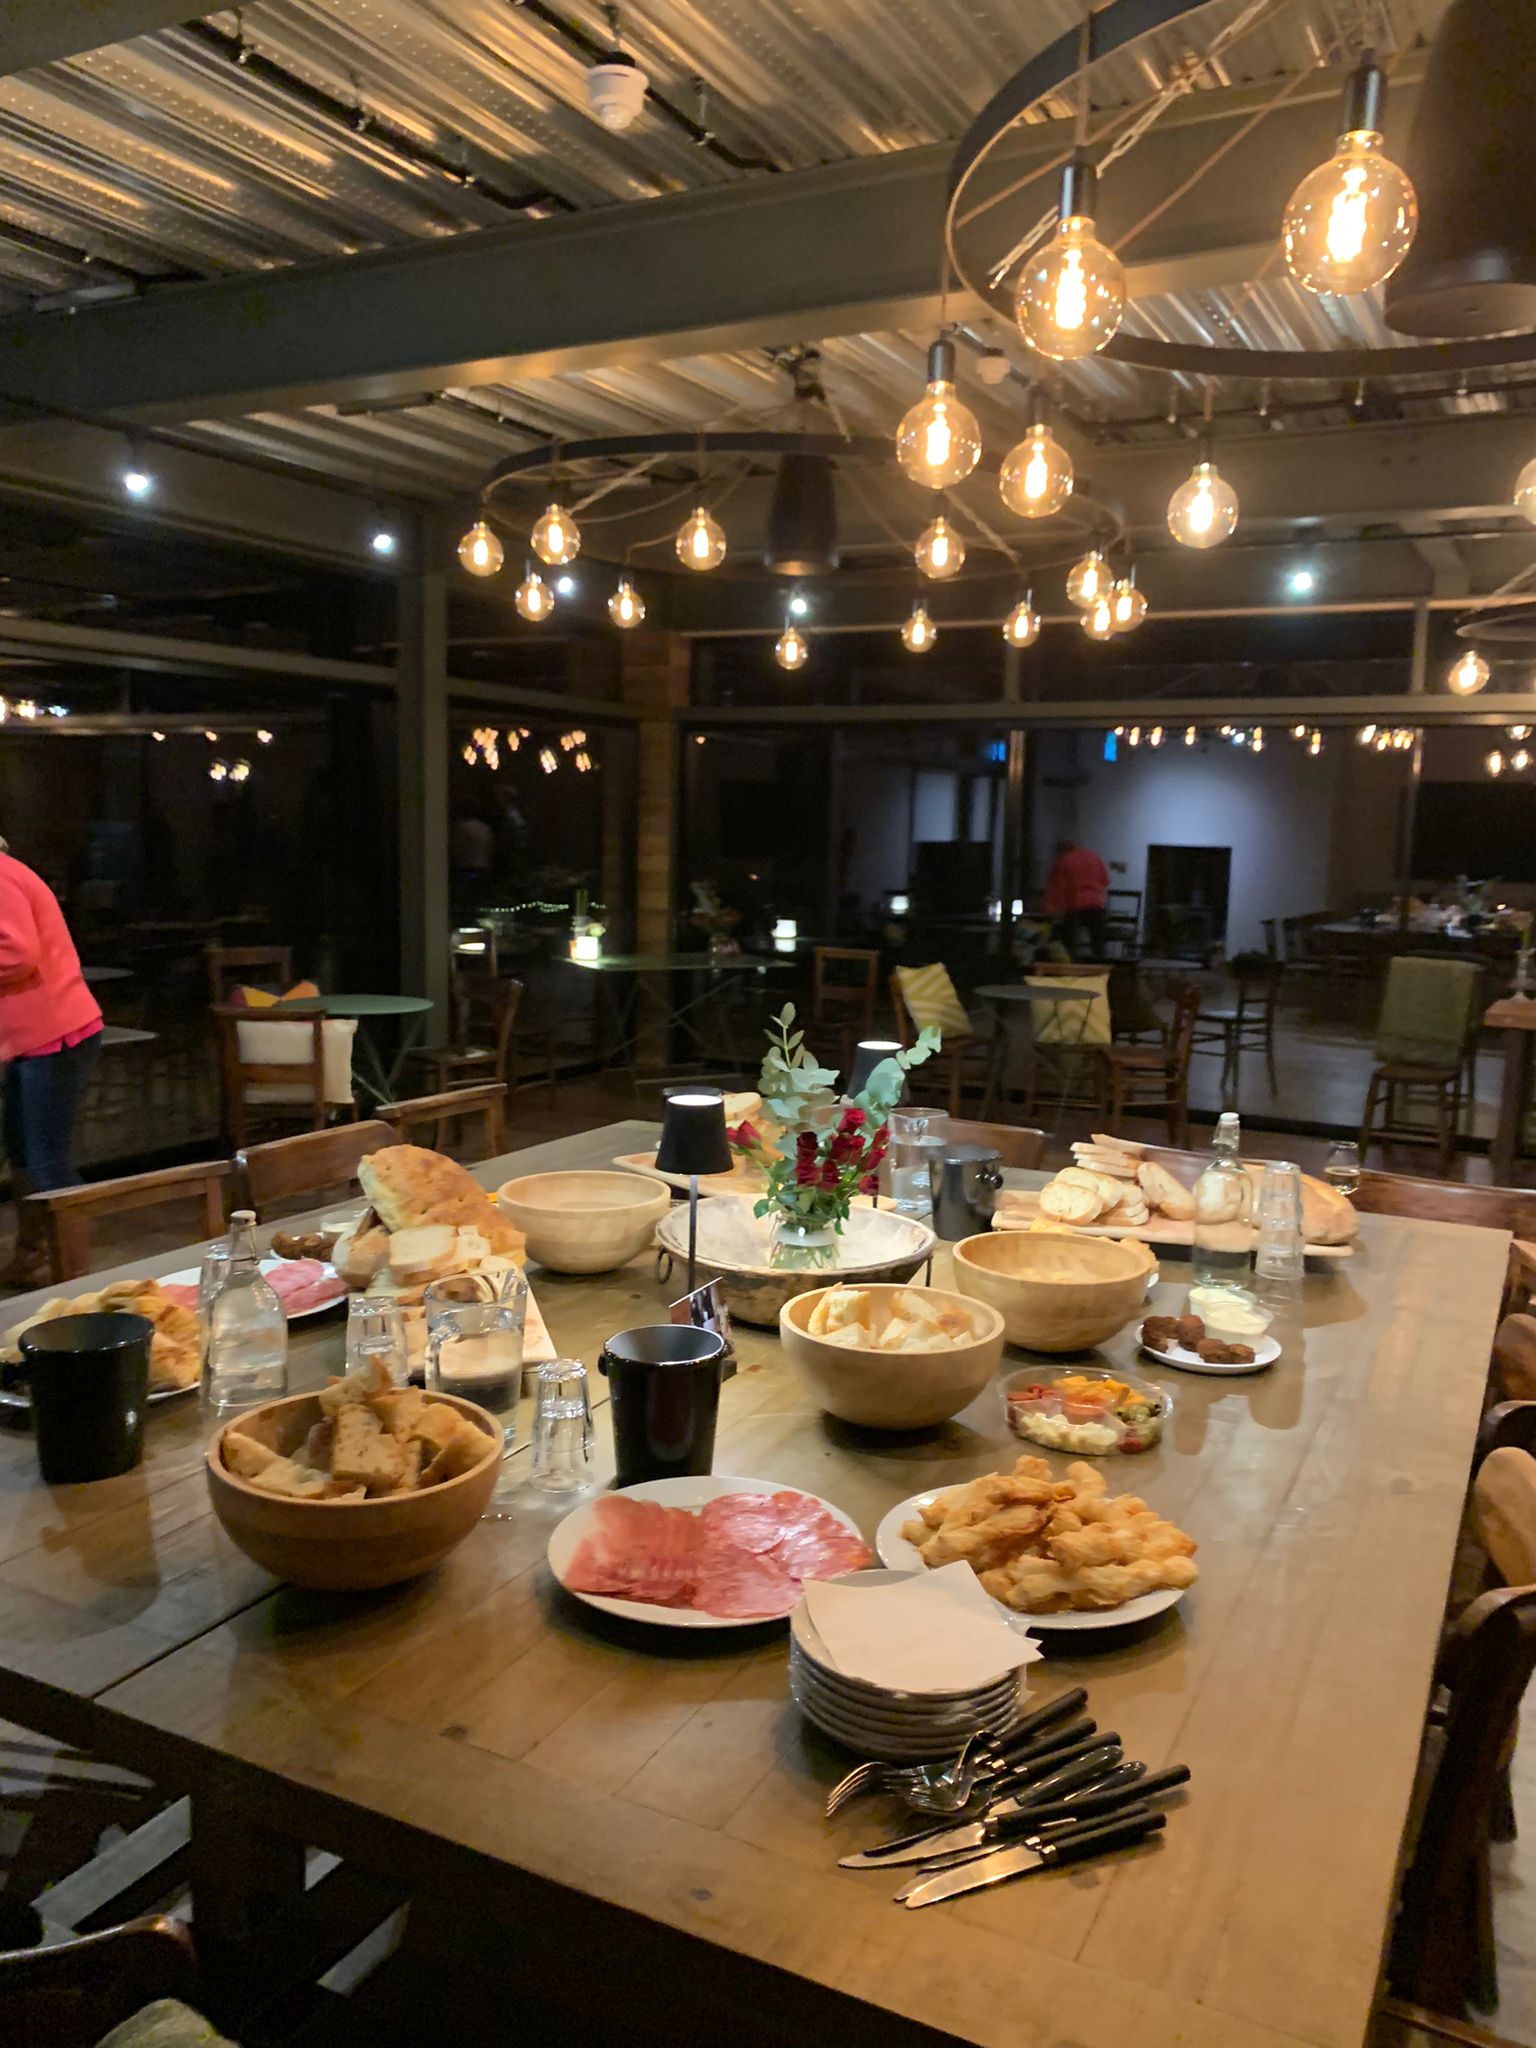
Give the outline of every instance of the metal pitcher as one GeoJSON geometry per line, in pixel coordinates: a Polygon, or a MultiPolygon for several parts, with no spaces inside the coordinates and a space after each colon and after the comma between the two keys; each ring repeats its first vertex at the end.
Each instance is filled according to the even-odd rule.
{"type": "Polygon", "coordinates": [[[948,1146],[934,1169],[933,1202],[933,1226],[940,1239],[953,1242],[990,1229],[997,1194],[1003,1185],[1000,1153],[980,1145],[948,1146]]]}

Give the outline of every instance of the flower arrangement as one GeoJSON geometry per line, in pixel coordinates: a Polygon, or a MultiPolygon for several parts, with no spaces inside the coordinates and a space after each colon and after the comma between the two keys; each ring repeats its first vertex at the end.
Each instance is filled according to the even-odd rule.
{"type": "Polygon", "coordinates": [[[889,1144],[889,1114],[901,1097],[908,1073],[940,1048],[941,1034],[925,1027],[914,1045],[877,1064],[864,1089],[837,1113],[835,1093],[838,1071],[822,1067],[805,1045],[803,1031],[794,1029],[796,1010],[788,1004],[768,1026],[769,1043],[757,1084],[765,1106],[782,1127],[781,1151],[768,1148],[762,1132],[746,1121],[727,1132],[733,1149],[754,1161],[764,1173],[768,1190],[755,1206],[756,1216],[772,1215],[780,1227],[798,1235],[841,1232],[856,1193],[876,1194],[879,1170],[889,1144]]]}

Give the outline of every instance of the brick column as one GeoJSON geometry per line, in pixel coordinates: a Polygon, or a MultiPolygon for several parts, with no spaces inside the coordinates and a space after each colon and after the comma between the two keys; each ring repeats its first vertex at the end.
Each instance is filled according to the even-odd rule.
{"type": "MultiPolygon", "coordinates": [[[[679,732],[669,713],[688,705],[691,664],[690,644],[682,635],[639,631],[622,635],[621,695],[641,713],[637,734],[634,948],[640,954],[669,954],[674,951],[676,821],[679,792],[679,732]]],[[[671,1053],[658,1032],[643,1032],[637,1054],[641,1065],[665,1066],[671,1053]]],[[[663,983],[653,992],[664,1001],[668,990],[663,983]]]]}

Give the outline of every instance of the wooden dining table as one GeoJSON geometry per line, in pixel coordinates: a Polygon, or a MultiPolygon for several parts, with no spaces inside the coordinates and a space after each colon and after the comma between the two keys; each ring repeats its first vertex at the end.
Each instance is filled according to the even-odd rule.
{"type": "MultiPolygon", "coordinates": [[[[988,2048],[1355,2048],[1372,2011],[1509,1241],[1498,1231],[1367,1215],[1353,1256],[1308,1277],[1271,1371],[1213,1379],[1150,1367],[1176,1404],[1161,1445],[1106,1472],[1198,1538],[1200,1579],[1178,1607],[1145,1624],[1053,1638],[1030,1673],[1031,1703],[1082,1683],[1096,1719],[1150,1766],[1185,1762],[1193,1779],[1161,1838],[1125,1855],[909,1913],[892,1903],[895,1878],[836,1867],[901,1817],[881,1800],[857,1802],[828,1825],[822,1802],[851,1759],[803,1721],[787,1695],[784,1625],[685,1633],[604,1617],[562,1592],[543,1559],[559,1511],[530,1492],[525,1513],[483,1523],[432,1576],[381,1594],[329,1597],[277,1586],[230,1545],[209,1514],[195,1399],[153,1410],[141,1469],[93,1487],[44,1488],[27,1434],[0,1433],[0,1714],[141,1771],[191,1802],[193,1907],[205,1961],[233,1959],[302,1894],[306,1849],[450,1907],[516,1980],[565,1986],[590,2019],[664,2014],[668,2039],[685,2043],[988,2044],[988,2048]]],[[[921,1489],[990,1471],[1018,1456],[995,1384],[950,1424],[914,1437],[857,1432],[820,1414],[768,1331],[737,1325],[738,1371],[723,1389],[716,1472],[777,1480],[832,1499],[870,1536],[889,1507],[921,1489]]],[[[593,1365],[605,1335],[662,1317],[669,1296],[649,1254],[604,1277],[529,1273],[557,1347],[593,1365]]],[[[480,1178],[604,1164],[654,1143],[656,1126],[627,1121],[485,1164],[480,1178]]],[[[338,1367],[342,1330],[336,1318],[294,1327],[291,1356],[297,1385],[338,1367]]],[[[1107,1363],[1129,1367],[1137,1356],[1132,1327],[1101,1347],[1107,1363]]],[[[1167,1262],[1156,1306],[1180,1300],[1189,1269],[1167,1262]]],[[[611,1435],[598,1409],[599,1477],[611,1472],[611,1435]]],[[[193,1259],[184,1249],[127,1271],[168,1271],[193,1259]]]]}

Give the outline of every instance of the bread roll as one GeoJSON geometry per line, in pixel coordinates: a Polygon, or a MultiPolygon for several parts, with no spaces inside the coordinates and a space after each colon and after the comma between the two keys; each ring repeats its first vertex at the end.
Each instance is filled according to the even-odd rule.
{"type": "Polygon", "coordinates": [[[1137,1172],[1137,1181],[1150,1207],[1173,1220],[1192,1221],[1196,1212],[1193,1194],[1164,1167],[1156,1162],[1144,1161],[1137,1172]]]}
{"type": "Polygon", "coordinates": [[[1059,1176],[1041,1191],[1039,1199],[1041,1213],[1054,1221],[1082,1226],[1094,1222],[1102,1211],[1102,1198],[1096,1185],[1086,1186],[1059,1176]]]}

